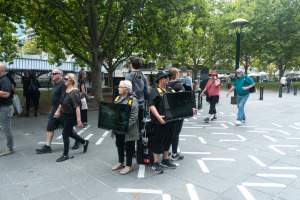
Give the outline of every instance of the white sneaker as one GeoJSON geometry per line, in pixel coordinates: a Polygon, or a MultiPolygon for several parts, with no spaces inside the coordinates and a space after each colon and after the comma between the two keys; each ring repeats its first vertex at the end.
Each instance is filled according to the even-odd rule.
{"type": "Polygon", "coordinates": [[[235,123],[236,126],[241,126],[243,123],[241,121],[237,120],[235,123]]]}

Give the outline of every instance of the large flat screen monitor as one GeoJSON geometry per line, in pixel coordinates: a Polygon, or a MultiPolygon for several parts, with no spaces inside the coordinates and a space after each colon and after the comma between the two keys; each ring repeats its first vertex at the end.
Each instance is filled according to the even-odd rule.
{"type": "Polygon", "coordinates": [[[117,104],[104,102],[100,102],[99,107],[98,123],[98,127],[103,129],[114,130],[123,132],[127,132],[128,131],[129,117],[131,111],[131,107],[129,105],[125,104],[117,104]]]}

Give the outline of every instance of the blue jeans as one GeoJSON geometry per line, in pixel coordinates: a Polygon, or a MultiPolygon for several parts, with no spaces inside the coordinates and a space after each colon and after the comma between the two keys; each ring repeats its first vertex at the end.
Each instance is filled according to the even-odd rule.
{"type": "Polygon", "coordinates": [[[243,96],[237,95],[237,105],[238,109],[237,120],[240,121],[246,120],[244,108],[245,105],[249,96],[249,94],[245,95],[241,95],[243,96]]]}
{"type": "Polygon", "coordinates": [[[0,106],[0,126],[1,124],[0,132],[3,132],[6,137],[7,141],[7,146],[9,150],[13,150],[13,138],[11,130],[11,120],[13,112],[12,109],[14,108],[11,106],[0,106]]]}

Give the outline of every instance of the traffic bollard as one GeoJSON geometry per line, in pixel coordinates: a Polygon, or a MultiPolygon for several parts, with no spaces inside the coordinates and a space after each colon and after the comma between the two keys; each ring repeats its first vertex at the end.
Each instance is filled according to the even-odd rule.
{"type": "Polygon", "coordinates": [[[264,90],[263,86],[260,86],[260,95],[259,100],[263,100],[263,94],[264,90]]]}
{"type": "Polygon", "coordinates": [[[284,86],[280,85],[279,90],[279,98],[283,97],[282,96],[282,93],[283,87],[284,86]]]}
{"type": "Polygon", "coordinates": [[[199,94],[201,94],[199,91],[198,96],[198,108],[199,110],[202,109],[202,103],[203,99],[201,95],[199,94]]]}
{"type": "Polygon", "coordinates": [[[298,86],[294,85],[294,94],[296,97],[297,93],[297,87],[298,86]]]}

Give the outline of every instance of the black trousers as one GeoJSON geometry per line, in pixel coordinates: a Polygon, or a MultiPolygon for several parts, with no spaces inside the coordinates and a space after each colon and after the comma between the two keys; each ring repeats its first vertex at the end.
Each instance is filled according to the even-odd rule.
{"type": "Polygon", "coordinates": [[[144,114],[145,110],[143,106],[139,106],[138,113],[138,129],[140,134],[141,132],[141,131],[143,128],[144,123],[143,122],[144,114]]]}
{"type": "Polygon", "coordinates": [[[173,132],[173,127],[171,123],[168,123],[163,125],[155,123],[153,123],[153,134],[150,138],[150,148],[153,153],[157,154],[161,154],[165,151],[169,151],[172,142],[173,132]]]}
{"type": "Polygon", "coordinates": [[[216,114],[216,105],[219,101],[219,96],[210,96],[209,99],[210,108],[209,110],[209,114],[216,114]]]}
{"type": "Polygon", "coordinates": [[[26,115],[29,116],[30,108],[32,105],[34,108],[34,113],[36,116],[39,105],[39,93],[37,92],[34,93],[28,93],[26,96],[26,115]]]}
{"type": "Polygon", "coordinates": [[[132,160],[135,149],[135,141],[129,141],[125,142],[125,135],[117,134],[115,134],[116,138],[116,144],[118,152],[118,155],[119,163],[124,163],[125,152],[126,150],[126,166],[132,166],[132,160]]]}
{"type": "Polygon", "coordinates": [[[173,124],[174,122],[173,127],[174,125],[173,130],[172,146],[172,153],[176,154],[177,152],[179,141],[179,135],[182,129],[183,123],[184,120],[182,119],[183,120],[174,121],[173,124]]]}
{"type": "Polygon", "coordinates": [[[67,156],[69,152],[69,142],[70,144],[69,137],[70,137],[74,139],[76,140],[74,141],[78,141],[82,144],[86,143],[85,142],[85,140],[78,135],[73,131],[73,128],[76,124],[76,114],[65,114],[63,115],[63,119],[64,125],[63,123],[63,128],[62,137],[63,135],[64,148],[63,155],[67,156]]]}
{"type": "Polygon", "coordinates": [[[87,111],[88,111],[86,108],[85,110],[81,110],[81,120],[83,124],[86,124],[88,120],[87,111]]]}

